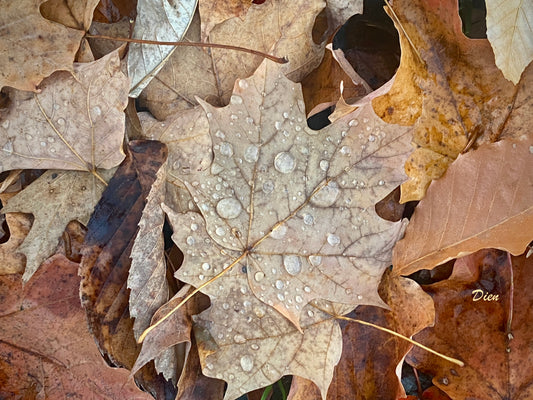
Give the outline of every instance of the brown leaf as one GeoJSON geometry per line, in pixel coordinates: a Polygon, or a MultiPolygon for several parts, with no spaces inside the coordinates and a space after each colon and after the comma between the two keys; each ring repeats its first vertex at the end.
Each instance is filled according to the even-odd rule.
{"type": "Polygon", "coordinates": [[[9,239],[4,243],[0,243],[0,259],[2,262],[0,265],[0,275],[22,273],[24,270],[26,263],[24,255],[17,252],[17,248],[19,247],[26,237],[31,228],[32,222],[32,218],[29,216],[22,213],[8,213],[6,216],[6,222],[9,228],[9,239]]]}
{"type": "Polygon", "coordinates": [[[481,146],[479,149],[460,156],[448,170],[444,177],[435,182],[430,188],[426,197],[416,208],[404,238],[395,246],[393,258],[394,269],[397,274],[408,275],[420,269],[431,269],[440,264],[460,256],[469,254],[483,248],[492,247],[504,249],[516,255],[522,253],[533,237],[533,187],[532,183],[533,157],[531,152],[533,141],[529,139],[524,141],[516,141],[504,140],[493,144],[481,146]]]}
{"type": "Polygon", "coordinates": [[[20,168],[35,169],[66,169],[88,171],[94,173],[97,168],[109,169],[120,163],[124,156],[121,148],[124,134],[124,115],[123,111],[127,104],[127,77],[120,71],[119,53],[115,52],[95,62],[75,65],[73,73],[65,72],[57,72],[43,83],[38,94],[16,91],[10,91],[11,104],[8,109],[2,111],[0,129],[0,171],[20,168]]]}
{"type": "Polygon", "coordinates": [[[132,141],[129,146],[131,154],[123,163],[109,183],[88,224],[88,231],[85,239],[79,273],[81,277],[80,293],[82,304],[86,310],[90,330],[94,336],[101,351],[114,364],[132,368],[139,350],[133,334],[133,322],[129,315],[129,292],[126,285],[131,262],[130,255],[134,240],[150,188],[156,178],[157,173],[166,158],[166,149],[163,144],[153,141],[132,141]]]}
{"type": "Polygon", "coordinates": [[[30,282],[23,286],[20,275],[10,275],[0,277],[0,362],[0,398],[63,398],[67,397],[86,398],[110,398],[151,399],[151,396],[140,391],[128,376],[128,371],[108,367],[103,360],[86,328],[84,313],[79,303],[78,293],[79,279],[77,275],[78,265],[69,261],[61,255],[56,255],[46,261],[30,282]]]}
{"type": "Polygon", "coordinates": [[[0,53],[3,54],[0,63],[0,87],[9,86],[22,90],[35,91],[41,80],[58,70],[72,70],[72,64],[84,32],[65,27],[45,19],[39,12],[40,5],[46,1],[42,0],[26,0],[15,2],[8,0],[1,0],[0,5],[2,12],[0,16],[1,37],[0,44],[0,53]]]}
{"type": "Polygon", "coordinates": [[[377,114],[389,122],[413,126],[413,142],[425,151],[420,154],[416,149],[406,164],[406,171],[412,179],[402,185],[402,202],[421,199],[432,179],[443,174],[447,167],[465,148],[470,137],[477,135],[491,137],[500,133],[512,108],[508,107],[512,103],[516,90],[495,65],[493,53],[487,40],[469,39],[462,34],[457,1],[451,0],[436,2],[403,0],[395,2],[393,7],[416,52],[402,33],[400,39],[402,51],[400,65],[393,86],[389,93],[373,102],[377,114]],[[427,169],[435,169],[428,176],[427,169]]]}
{"type": "Polygon", "coordinates": [[[202,31],[201,40],[206,41],[212,28],[228,19],[237,17],[238,18],[242,18],[242,17],[252,5],[252,1],[248,0],[198,0],[198,7],[202,23],[202,31]]]}
{"type": "Polygon", "coordinates": [[[49,20],[54,21],[71,28],[84,31],[89,29],[93,16],[94,11],[100,0],[49,0],[44,2],[40,8],[41,15],[49,20]]]}
{"type": "MultiPolygon", "coordinates": [[[[419,342],[445,354],[461,359],[466,363],[463,369],[423,351],[414,348],[409,355],[407,361],[419,369],[434,376],[433,383],[448,394],[453,399],[473,398],[478,399],[527,399],[532,398],[533,369],[531,365],[530,351],[532,315],[529,311],[533,300],[531,289],[532,284],[531,259],[524,256],[512,257],[513,279],[510,275],[509,257],[506,253],[495,250],[484,250],[466,257],[479,271],[479,280],[457,280],[451,278],[424,288],[434,299],[436,311],[436,320],[434,328],[428,328],[413,338],[419,342]],[[507,328],[510,317],[512,311],[512,322],[510,332],[507,328]],[[513,302],[512,310],[509,302],[513,302]]],[[[455,269],[461,268],[456,264],[455,269]]]]}
{"type": "MultiPolygon", "coordinates": [[[[2,212],[12,213],[19,212],[33,214],[34,220],[31,230],[16,251],[26,256],[26,267],[22,281],[27,282],[35,272],[43,261],[53,254],[59,238],[70,221],[77,220],[86,224],[104,189],[104,184],[94,176],[86,172],[49,170],[22,191],[8,201],[2,212]]],[[[100,174],[108,177],[105,171],[100,174]]]]}

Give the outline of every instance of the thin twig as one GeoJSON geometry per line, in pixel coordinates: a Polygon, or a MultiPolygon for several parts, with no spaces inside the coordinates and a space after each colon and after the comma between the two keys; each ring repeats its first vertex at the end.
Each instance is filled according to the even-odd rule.
{"type": "Polygon", "coordinates": [[[96,35],[86,34],[85,37],[88,38],[108,40],[142,44],[164,45],[171,46],[203,47],[224,49],[244,52],[269,59],[277,63],[283,64],[289,61],[283,57],[278,57],[255,50],[238,46],[229,45],[212,43],[190,42],[171,42],[150,40],[127,38],[123,38],[101,35],[96,35]]]}

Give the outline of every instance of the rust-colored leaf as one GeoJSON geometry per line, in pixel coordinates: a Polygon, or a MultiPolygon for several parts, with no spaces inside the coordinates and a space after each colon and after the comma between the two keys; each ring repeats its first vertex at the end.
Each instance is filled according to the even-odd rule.
{"type": "Polygon", "coordinates": [[[521,254],[533,237],[533,152],[533,140],[528,139],[521,141],[504,140],[493,144],[483,146],[458,158],[443,177],[431,186],[425,199],[420,202],[415,211],[406,232],[404,239],[398,242],[394,250],[393,261],[395,271],[399,274],[408,275],[420,269],[429,269],[454,258],[472,253],[480,249],[491,247],[507,250],[516,255],[521,254]]]}

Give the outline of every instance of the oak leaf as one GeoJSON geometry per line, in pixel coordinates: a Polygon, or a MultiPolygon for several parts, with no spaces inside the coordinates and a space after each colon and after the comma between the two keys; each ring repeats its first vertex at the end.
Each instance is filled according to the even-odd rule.
{"type": "Polygon", "coordinates": [[[398,274],[407,275],[421,269],[430,269],[449,260],[475,252],[480,249],[492,247],[506,250],[515,255],[521,254],[533,237],[533,187],[532,183],[533,159],[533,140],[528,139],[521,141],[503,140],[493,144],[481,146],[476,150],[460,156],[450,167],[444,177],[435,182],[429,189],[427,195],[416,208],[404,238],[395,246],[393,258],[394,269],[398,274]]]}
{"type": "Polygon", "coordinates": [[[22,90],[35,91],[42,80],[57,70],[71,70],[75,55],[84,34],[82,30],[71,29],[43,18],[39,10],[41,5],[46,0],[25,0],[21,2],[14,2],[10,0],[1,0],[0,5],[2,12],[0,16],[1,37],[0,44],[0,54],[3,55],[0,62],[0,88],[7,86],[22,90]]]}
{"type": "Polygon", "coordinates": [[[120,71],[120,60],[116,51],[99,60],[86,64],[76,64],[72,73],[68,72],[57,72],[42,83],[40,93],[11,92],[9,108],[0,114],[0,171],[15,169],[66,169],[88,171],[95,174],[97,168],[109,169],[119,164],[124,157],[121,147],[124,133],[124,115],[123,111],[127,104],[127,90],[128,78],[120,71]]]}
{"type": "Polygon", "coordinates": [[[522,73],[527,66],[533,59],[533,3],[529,1],[508,2],[501,0],[487,0],[487,37],[493,49],[496,61],[496,65],[501,69],[505,77],[510,80],[516,85],[519,81],[522,73]]]}

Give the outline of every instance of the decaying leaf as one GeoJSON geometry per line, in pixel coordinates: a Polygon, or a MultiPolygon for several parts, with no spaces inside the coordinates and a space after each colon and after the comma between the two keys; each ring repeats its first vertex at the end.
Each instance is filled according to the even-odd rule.
{"type": "Polygon", "coordinates": [[[400,65],[392,88],[387,94],[374,100],[373,104],[377,114],[389,122],[413,126],[413,142],[417,148],[406,163],[406,171],[410,179],[402,185],[402,202],[422,199],[432,179],[442,176],[448,166],[466,147],[470,139],[481,136],[498,138],[511,111],[516,89],[512,83],[505,79],[500,70],[496,67],[490,45],[487,40],[469,39],[463,35],[458,10],[458,2],[454,0],[437,1],[413,0],[395,1],[393,7],[402,27],[396,26],[399,32],[405,31],[409,37],[409,42],[402,32],[400,39],[402,51],[400,65]]]}
{"type": "Polygon", "coordinates": [[[17,91],[11,92],[9,109],[3,111],[0,115],[0,171],[25,168],[30,169],[68,169],[95,172],[97,168],[109,169],[117,165],[124,157],[121,147],[124,133],[124,115],[123,111],[127,104],[127,89],[128,79],[121,71],[118,53],[114,52],[95,62],[84,64],[75,64],[73,72],[58,72],[44,81],[38,94],[17,91]]]}
{"type": "Polygon", "coordinates": [[[49,0],[44,2],[40,8],[40,11],[45,18],[71,28],[84,31],[89,29],[93,18],[93,13],[100,0],[49,0]]]}
{"type": "Polygon", "coordinates": [[[39,12],[40,5],[46,0],[24,0],[16,3],[10,0],[1,0],[0,5],[2,11],[0,18],[0,51],[2,55],[0,63],[0,88],[7,86],[22,90],[35,91],[42,80],[57,70],[71,70],[75,55],[84,32],[66,27],[45,19],[39,12]]]}
{"type": "Polygon", "coordinates": [[[457,261],[451,278],[426,287],[426,291],[432,296],[435,303],[436,315],[435,325],[414,336],[415,340],[438,351],[443,351],[465,362],[465,367],[459,369],[448,362],[415,348],[408,354],[407,361],[418,369],[433,376],[433,383],[453,399],[502,399],[525,400],[533,397],[533,370],[531,366],[530,350],[532,315],[530,311],[532,299],[532,257],[509,257],[506,253],[495,250],[483,250],[457,261]],[[510,274],[509,258],[512,258],[513,279],[510,274]],[[459,270],[469,269],[466,274],[459,270]]]}
{"type": "Polygon", "coordinates": [[[129,156],[118,169],[106,188],[87,225],[88,230],[84,243],[79,273],[81,277],[80,292],[82,303],[86,311],[90,330],[94,337],[103,355],[114,364],[124,366],[131,369],[140,349],[133,335],[133,322],[129,314],[129,291],[126,286],[131,262],[130,255],[141,217],[151,186],[156,179],[157,172],[166,159],[166,148],[158,141],[132,141],[129,145],[129,156]]]}
{"type": "Polygon", "coordinates": [[[0,276],[0,369],[0,397],[8,399],[23,398],[64,398],[68,396],[74,398],[105,398],[152,399],[150,395],[139,390],[128,376],[128,371],[107,366],[97,349],[93,339],[87,331],[84,313],[80,305],[78,294],[79,279],[77,275],[78,264],[71,262],[63,256],[56,255],[46,261],[31,281],[23,286],[20,274],[0,276]]]}
{"type": "Polygon", "coordinates": [[[230,18],[241,18],[252,5],[252,1],[248,0],[199,0],[199,11],[202,23],[202,41],[206,41],[212,28],[218,24],[230,18]]]}
{"type": "Polygon", "coordinates": [[[495,54],[496,64],[502,71],[505,77],[510,80],[516,85],[519,81],[522,73],[527,66],[533,59],[533,2],[529,1],[521,1],[507,2],[503,0],[487,0],[487,37],[491,44],[495,54]]]}
{"type": "MultiPolygon", "coordinates": [[[[6,205],[1,211],[5,213],[21,212],[33,214],[34,220],[31,230],[16,251],[26,256],[26,267],[22,281],[27,282],[39,267],[39,265],[53,253],[59,238],[71,220],[77,220],[86,224],[104,189],[104,184],[94,176],[86,172],[49,170],[18,194],[9,200],[6,205]]],[[[101,175],[109,175],[102,171],[101,175]]]]}
{"type": "Polygon", "coordinates": [[[22,273],[26,265],[26,261],[23,254],[17,252],[18,247],[21,245],[31,228],[31,217],[20,213],[8,213],[6,216],[6,222],[9,228],[9,239],[4,243],[0,243],[0,259],[2,262],[0,266],[0,275],[22,273]]]}
{"type": "MultiPolygon", "coordinates": [[[[137,15],[133,35],[134,39],[154,40],[172,42],[180,41],[187,30],[196,9],[197,0],[183,0],[179,1],[159,0],[139,0],[137,4],[137,15]]],[[[132,43],[129,48],[128,59],[128,74],[131,80],[130,96],[136,98],[162,67],[175,48],[174,46],[132,43]]]]}
{"type": "Polygon", "coordinates": [[[516,255],[521,254],[533,237],[533,152],[533,140],[527,139],[523,141],[503,140],[494,144],[484,145],[476,150],[460,156],[450,167],[444,177],[435,182],[430,188],[426,197],[416,208],[404,238],[398,242],[394,250],[393,265],[397,274],[408,275],[420,269],[431,269],[444,262],[486,248],[492,247],[506,250],[516,255]]]}

